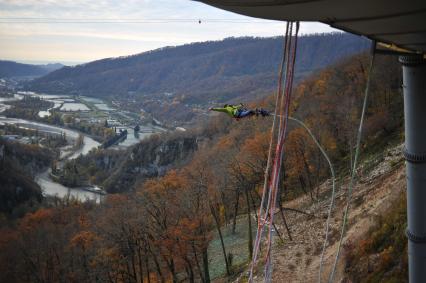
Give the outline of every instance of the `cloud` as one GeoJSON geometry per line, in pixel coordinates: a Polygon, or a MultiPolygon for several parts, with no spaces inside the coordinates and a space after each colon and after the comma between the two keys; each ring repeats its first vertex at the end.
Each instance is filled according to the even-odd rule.
{"type": "MultiPolygon", "coordinates": [[[[5,43],[0,50],[0,57],[42,60],[49,60],[82,61],[101,58],[99,56],[111,57],[136,53],[168,45],[177,45],[197,41],[216,40],[232,36],[274,36],[283,34],[285,24],[280,22],[263,21],[220,10],[197,2],[186,0],[125,0],[121,1],[107,0],[94,1],[80,0],[0,0],[0,22],[5,22],[4,18],[28,18],[37,18],[46,20],[53,19],[85,19],[94,20],[108,19],[112,20],[123,19],[193,19],[193,22],[173,23],[116,24],[106,23],[91,24],[87,23],[60,23],[56,22],[40,24],[32,23],[0,23],[0,42],[5,43]],[[244,20],[244,23],[225,23],[208,21],[208,19],[244,20]],[[197,19],[202,19],[202,23],[198,24],[197,19]]],[[[325,25],[314,23],[309,23],[301,25],[301,33],[323,32],[333,30],[325,25]]]]}

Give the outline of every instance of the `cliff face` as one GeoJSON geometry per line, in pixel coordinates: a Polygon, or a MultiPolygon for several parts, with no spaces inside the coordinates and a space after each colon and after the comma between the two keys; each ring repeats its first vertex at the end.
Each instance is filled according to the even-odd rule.
{"type": "Polygon", "coordinates": [[[168,170],[185,162],[197,148],[197,141],[195,136],[178,136],[168,137],[164,140],[165,136],[156,136],[148,140],[142,142],[133,148],[127,158],[122,164],[105,182],[105,189],[111,193],[126,191],[133,189],[138,184],[143,183],[146,179],[162,175],[168,170]]]}
{"type": "Polygon", "coordinates": [[[180,163],[186,159],[186,157],[196,150],[197,146],[196,139],[193,137],[188,137],[180,139],[180,138],[169,140],[164,142],[158,141],[153,145],[152,143],[147,145],[142,144],[133,151],[130,156],[131,161],[133,161],[133,171],[139,173],[149,172],[153,171],[161,173],[172,164],[176,163],[180,163]]]}
{"type": "Polygon", "coordinates": [[[190,159],[193,152],[197,150],[198,144],[196,136],[191,134],[180,134],[156,135],[144,141],[125,151],[118,151],[112,150],[93,153],[83,157],[78,158],[75,162],[79,172],[87,173],[86,177],[92,179],[96,183],[104,188],[107,192],[112,193],[124,192],[133,190],[136,186],[142,183],[148,178],[150,178],[163,175],[169,169],[180,166],[190,159]]]}

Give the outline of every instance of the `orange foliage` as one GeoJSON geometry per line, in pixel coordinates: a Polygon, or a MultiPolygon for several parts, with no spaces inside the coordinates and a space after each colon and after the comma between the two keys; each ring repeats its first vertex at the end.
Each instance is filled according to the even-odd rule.
{"type": "Polygon", "coordinates": [[[52,220],[53,214],[53,210],[51,209],[47,209],[41,208],[33,213],[29,213],[24,216],[20,223],[21,228],[25,230],[29,230],[37,227],[43,223],[45,223],[52,220]]]}
{"type": "Polygon", "coordinates": [[[78,247],[84,250],[88,249],[95,241],[99,240],[99,239],[93,232],[89,231],[79,231],[75,236],[71,238],[70,243],[71,246],[74,247],[78,247]]]}

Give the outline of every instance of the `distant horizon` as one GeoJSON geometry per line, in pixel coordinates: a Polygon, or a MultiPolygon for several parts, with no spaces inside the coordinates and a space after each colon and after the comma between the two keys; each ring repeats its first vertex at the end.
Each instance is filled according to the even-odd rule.
{"type": "MultiPolygon", "coordinates": [[[[242,38],[246,37],[259,38],[270,38],[279,37],[283,35],[277,35],[275,36],[247,36],[227,37],[222,39],[201,41],[186,43],[181,44],[172,46],[170,45],[163,46],[156,48],[135,53],[122,55],[118,56],[98,58],[93,60],[87,61],[69,61],[41,59],[42,60],[34,60],[11,58],[0,58],[0,60],[17,62],[18,63],[35,65],[58,64],[58,63],[67,66],[74,66],[108,58],[116,58],[129,56],[133,56],[147,52],[154,51],[162,48],[171,47],[177,47],[189,44],[203,43],[205,42],[222,41],[231,38],[242,38]]],[[[323,32],[319,32],[307,34],[303,34],[302,36],[310,36],[318,34],[318,35],[323,34],[346,33],[342,31],[334,30],[335,31],[323,32]]]]}
{"type": "Polygon", "coordinates": [[[81,62],[59,61],[41,60],[40,61],[36,60],[15,59],[5,59],[1,58],[0,60],[8,61],[12,61],[18,63],[34,65],[38,65],[57,64],[61,64],[67,66],[73,66],[81,64],[87,63],[89,62],[81,62]]]}
{"type": "MultiPolygon", "coordinates": [[[[229,37],[254,36],[266,37],[284,35],[286,22],[247,17],[215,8],[199,2],[186,0],[110,0],[100,1],[78,0],[69,1],[57,0],[44,1],[30,0],[15,0],[13,1],[0,1],[0,41],[2,45],[0,57],[9,60],[29,62],[65,62],[73,64],[83,62],[88,62],[104,58],[117,57],[144,52],[166,46],[175,46],[189,43],[223,39],[229,37]]],[[[301,22],[300,35],[337,31],[326,24],[314,22],[301,22]]]]}

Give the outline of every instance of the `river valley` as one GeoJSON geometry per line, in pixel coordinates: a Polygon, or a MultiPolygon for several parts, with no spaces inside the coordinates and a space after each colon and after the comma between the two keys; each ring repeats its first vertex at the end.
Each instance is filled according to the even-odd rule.
{"type": "MultiPolygon", "coordinates": [[[[72,111],[85,112],[85,115],[90,115],[89,110],[97,106],[96,112],[97,118],[101,115],[108,117],[108,113],[113,110],[116,114],[121,112],[109,107],[104,101],[99,99],[83,98],[77,102],[72,97],[63,95],[59,96],[31,93],[16,93],[14,97],[0,98],[0,125],[11,124],[18,126],[20,128],[36,130],[40,132],[59,135],[64,134],[69,144],[73,144],[81,134],[83,138],[83,145],[75,149],[70,145],[60,148],[60,164],[67,160],[76,158],[80,155],[84,155],[94,149],[99,147],[101,144],[88,135],[75,130],[60,126],[47,124],[34,121],[16,118],[4,117],[1,113],[12,106],[4,103],[6,102],[22,99],[25,95],[37,96],[43,99],[54,103],[54,106],[46,111],[39,111],[39,117],[51,115],[50,109],[66,109],[63,111],[72,111]],[[87,100],[88,105],[84,104],[87,100]]],[[[82,201],[89,200],[100,202],[105,193],[102,189],[96,186],[90,186],[75,188],[67,187],[52,180],[50,175],[51,169],[49,168],[35,176],[35,181],[41,188],[44,195],[49,196],[67,197],[68,196],[78,199],[82,201]]],[[[121,149],[134,145],[141,140],[155,133],[163,131],[160,127],[148,124],[139,126],[139,131],[134,131],[133,126],[126,123],[117,122],[116,128],[127,130],[128,134],[126,139],[110,148],[121,149]]],[[[121,113],[127,117],[128,113],[121,113]]]]}

